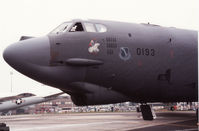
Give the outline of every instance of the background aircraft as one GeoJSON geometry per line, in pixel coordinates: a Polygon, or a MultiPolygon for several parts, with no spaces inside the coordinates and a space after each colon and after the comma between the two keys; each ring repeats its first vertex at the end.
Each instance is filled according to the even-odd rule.
{"type": "Polygon", "coordinates": [[[7,97],[1,98],[0,99],[0,112],[4,112],[3,113],[7,112],[11,110],[17,109],[25,106],[36,104],[48,101],[61,98],[60,94],[61,95],[65,93],[62,92],[60,93],[59,93],[43,97],[35,96],[34,94],[28,93],[24,93],[14,96],[7,97]]]}
{"type": "Polygon", "coordinates": [[[198,35],[197,31],[179,29],[162,27],[157,25],[149,24],[136,24],[110,21],[90,20],[85,21],[81,20],[73,20],[62,24],[55,29],[46,36],[37,38],[29,37],[22,37],[20,41],[11,45],[4,51],[3,56],[6,62],[15,69],[25,75],[37,81],[60,89],[69,94],[76,105],[90,105],[115,103],[129,101],[141,103],[141,109],[144,120],[153,120],[153,115],[151,109],[147,102],[188,102],[197,101],[198,91],[198,47],[198,35]]]}

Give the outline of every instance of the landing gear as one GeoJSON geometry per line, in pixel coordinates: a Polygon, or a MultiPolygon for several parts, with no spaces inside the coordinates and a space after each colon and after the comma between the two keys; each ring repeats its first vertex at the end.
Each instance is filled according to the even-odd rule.
{"type": "MultiPolygon", "coordinates": [[[[198,109],[196,109],[196,114],[197,120],[198,122],[198,109]]],[[[198,123],[199,125],[199,122],[198,123]]]]}
{"type": "Polygon", "coordinates": [[[154,110],[152,109],[150,105],[144,104],[146,105],[143,104],[141,105],[140,106],[142,115],[144,120],[154,120],[156,117],[154,110]]]}
{"type": "Polygon", "coordinates": [[[175,109],[172,105],[170,108],[171,111],[174,111],[175,109]]]}
{"type": "Polygon", "coordinates": [[[5,125],[7,124],[4,123],[0,123],[0,131],[9,131],[9,127],[5,125]]]}

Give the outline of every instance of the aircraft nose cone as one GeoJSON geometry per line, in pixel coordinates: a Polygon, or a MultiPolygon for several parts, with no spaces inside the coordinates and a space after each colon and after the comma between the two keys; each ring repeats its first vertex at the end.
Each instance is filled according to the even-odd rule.
{"type": "Polygon", "coordinates": [[[50,56],[50,46],[48,37],[46,36],[47,37],[33,38],[26,40],[20,41],[16,43],[9,46],[4,50],[3,55],[4,60],[11,66],[17,70],[19,71],[20,70],[24,68],[26,68],[27,64],[43,66],[48,65],[50,56]]]}
{"type": "Polygon", "coordinates": [[[18,54],[18,49],[16,49],[20,47],[18,47],[18,43],[16,43],[11,45],[10,45],[4,50],[3,55],[4,60],[11,66],[15,64],[16,64],[17,59],[19,59],[18,56],[18,55],[20,52],[18,54]]]}
{"type": "MultiPolygon", "coordinates": [[[[12,48],[13,47],[8,46],[10,47],[8,47],[4,50],[3,55],[4,60],[8,63],[10,60],[8,59],[13,58],[9,56],[12,54],[12,50],[11,52],[12,48]]],[[[13,46],[13,45],[12,44],[12,46],[13,46]]]]}

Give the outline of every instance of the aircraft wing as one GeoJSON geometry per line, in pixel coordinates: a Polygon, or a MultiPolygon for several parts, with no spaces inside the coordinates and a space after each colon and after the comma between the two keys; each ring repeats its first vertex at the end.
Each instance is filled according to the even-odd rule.
{"type": "Polygon", "coordinates": [[[63,94],[64,94],[66,93],[62,92],[60,93],[59,93],[51,95],[44,97],[46,99],[54,99],[63,94]]]}
{"type": "Polygon", "coordinates": [[[0,98],[0,102],[3,102],[12,100],[19,99],[32,96],[36,96],[34,94],[30,93],[23,93],[15,96],[11,96],[0,98]]]}
{"type": "Polygon", "coordinates": [[[62,93],[59,93],[51,95],[45,97],[31,96],[29,95],[31,94],[24,94],[24,93],[17,96],[13,96],[6,99],[6,101],[0,102],[0,112],[6,112],[10,110],[16,109],[22,107],[31,105],[40,103],[48,101],[57,99],[61,98],[65,98],[63,97],[58,97],[63,94],[64,94],[64,92],[60,92],[62,93]],[[20,97],[22,96],[27,96],[25,97],[20,97]],[[31,97],[26,97],[29,96],[31,97]]]}

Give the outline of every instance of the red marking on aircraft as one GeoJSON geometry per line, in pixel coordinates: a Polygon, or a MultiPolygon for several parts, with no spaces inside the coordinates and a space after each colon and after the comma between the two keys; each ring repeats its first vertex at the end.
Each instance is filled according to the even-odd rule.
{"type": "Polygon", "coordinates": [[[142,62],[140,61],[138,61],[138,66],[142,66],[142,62]]]}
{"type": "Polygon", "coordinates": [[[170,57],[173,58],[174,56],[174,51],[172,49],[170,52],[170,57]]]}

